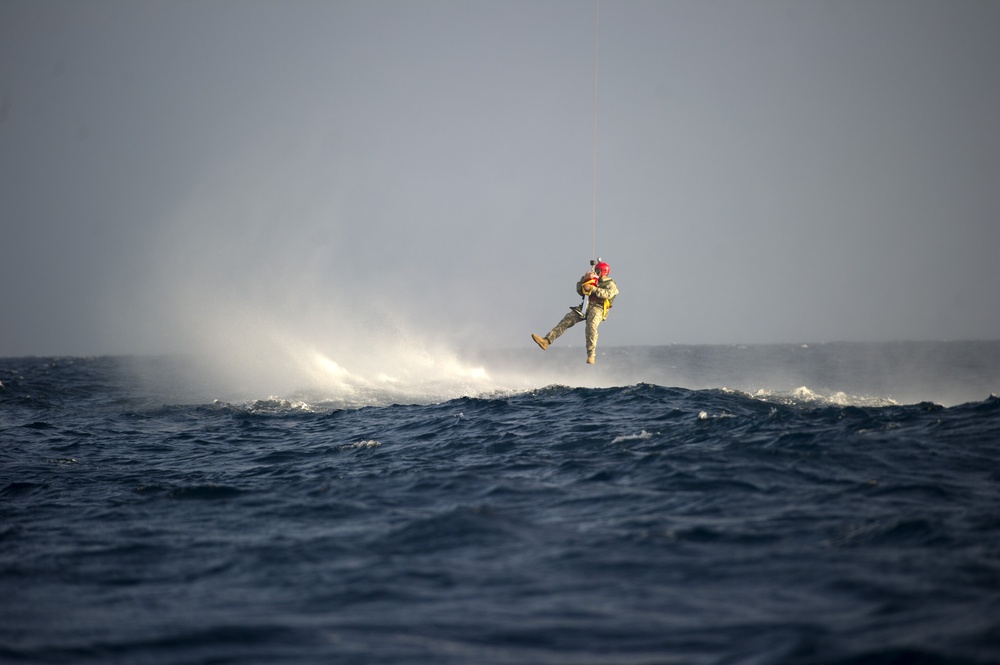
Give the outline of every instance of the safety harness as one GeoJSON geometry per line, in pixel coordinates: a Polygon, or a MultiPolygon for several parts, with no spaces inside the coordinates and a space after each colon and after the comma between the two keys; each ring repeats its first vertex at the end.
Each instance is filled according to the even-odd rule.
{"type": "Polygon", "coordinates": [[[612,305],[612,299],[605,299],[594,295],[590,295],[589,300],[592,304],[603,307],[602,320],[606,320],[608,312],[612,305]]]}

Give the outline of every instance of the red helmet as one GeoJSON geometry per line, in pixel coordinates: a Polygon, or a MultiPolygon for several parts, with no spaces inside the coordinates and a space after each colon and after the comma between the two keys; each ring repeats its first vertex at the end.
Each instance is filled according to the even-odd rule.
{"type": "Polygon", "coordinates": [[[610,265],[607,263],[602,261],[595,265],[595,272],[604,277],[608,276],[610,272],[610,265]]]}

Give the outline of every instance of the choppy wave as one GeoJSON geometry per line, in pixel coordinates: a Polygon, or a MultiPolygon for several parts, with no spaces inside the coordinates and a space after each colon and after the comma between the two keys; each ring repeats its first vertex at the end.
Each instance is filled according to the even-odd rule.
{"type": "MultiPolygon", "coordinates": [[[[136,378],[135,359],[0,359],[0,662],[588,663],[1000,663],[1000,523],[996,509],[1000,477],[1000,400],[995,395],[947,407],[928,401],[904,403],[845,388],[697,388],[643,382],[603,385],[556,381],[537,386],[504,385],[498,378],[465,394],[377,391],[361,399],[312,387],[287,393],[197,399],[186,374],[147,360],[157,371],[136,378]]],[[[586,381],[614,383],[613,370],[586,381]]]]}

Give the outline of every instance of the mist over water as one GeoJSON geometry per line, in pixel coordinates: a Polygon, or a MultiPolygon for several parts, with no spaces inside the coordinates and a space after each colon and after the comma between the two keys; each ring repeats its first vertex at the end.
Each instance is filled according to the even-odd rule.
{"type": "MultiPolygon", "coordinates": [[[[585,366],[582,327],[572,329],[545,353],[527,339],[530,332],[544,333],[561,311],[542,319],[525,312],[504,293],[490,288],[491,271],[470,272],[467,278],[443,278],[449,268],[431,260],[385,262],[376,260],[378,247],[361,227],[370,219],[350,201],[350,171],[332,175],[317,167],[315,151],[297,150],[279,159],[252,158],[219,170],[163,221],[150,245],[144,279],[109,304],[111,347],[135,349],[140,355],[165,353],[179,357],[178,363],[133,363],[145,383],[159,383],[180,401],[290,399],[314,405],[360,406],[394,403],[432,403],[463,396],[529,390],[552,385],[607,387],[643,383],[691,388],[725,388],[767,398],[785,394],[792,400],[874,405],[931,401],[946,405],[983,399],[1000,388],[998,343],[934,343],[616,346],[625,320],[614,310],[601,329],[597,366],[585,366]],[[490,331],[501,322],[517,333],[490,331]]],[[[626,293],[620,308],[641,308],[626,293]]],[[[396,239],[385,236],[378,240],[390,247],[396,239]]]]}
{"type": "Polygon", "coordinates": [[[585,365],[583,345],[572,345],[543,352],[530,349],[474,349],[454,350],[385,338],[363,355],[332,356],[304,342],[276,338],[267,346],[270,356],[241,355],[235,351],[214,358],[206,355],[131,358],[130,371],[166,403],[205,403],[217,400],[241,403],[281,401],[283,405],[312,411],[396,404],[434,404],[460,397],[496,397],[528,392],[550,386],[606,388],[647,384],[696,390],[713,389],[741,394],[766,402],[794,405],[881,407],[902,404],[933,403],[948,406],[980,401],[1000,391],[1000,342],[966,342],[732,346],[724,345],[633,347],[614,347],[599,351],[597,366],[585,365]]]}
{"type": "Polygon", "coordinates": [[[137,349],[139,353],[169,353],[198,359],[184,365],[192,384],[202,384],[227,394],[286,395],[297,390],[325,390],[338,397],[386,386],[411,386],[427,383],[457,384],[460,391],[476,391],[484,371],[459,360],[439,331],[448,327],[446,312],[438,307],[430,317],[404,287],[406,265],[376,264],[356,250],[355,226],[363,223],[348,210],[341,196],[345,184],[311,167],[307,154],[286,160],[239,164],[209,180],[167,219],[151,245],[144,282],[130,287],[130,296],[109,305],[111,346],[137,349]]]}

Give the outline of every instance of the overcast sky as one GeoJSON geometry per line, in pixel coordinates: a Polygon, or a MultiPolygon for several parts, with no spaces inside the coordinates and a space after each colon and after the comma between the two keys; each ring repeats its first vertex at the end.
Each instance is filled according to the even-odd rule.
{"type": "Polygon", "coordinates": [[[579,0],[474,1],[3,0],[0,17],[0,356],[146,353],[218,347],[268,335],[361,339],[390,328],[395,336],[495,347],[530,347],[530,332],[545,333],[575,301],[574,284],[595,252],[610,263],[622,294],[600,334],[607,345],[975,339],[1000,338],[1000,3],[991,0],[675,1],[602,0],[599,15],[596,211],[594,218],[595,4],[579,0]]]}

